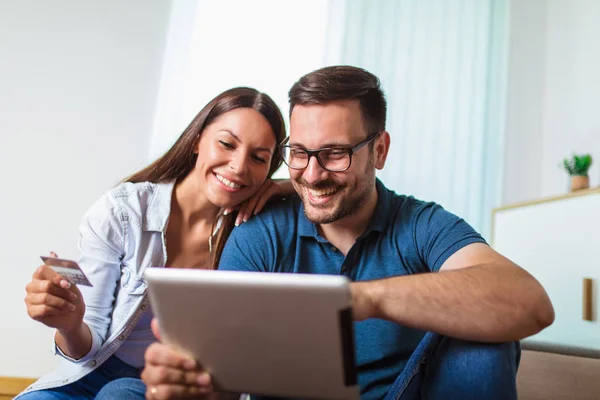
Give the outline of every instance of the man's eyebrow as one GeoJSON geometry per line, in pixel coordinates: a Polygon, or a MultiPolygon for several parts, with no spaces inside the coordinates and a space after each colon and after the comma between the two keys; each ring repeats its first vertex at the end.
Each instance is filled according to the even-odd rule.
{"type": "MultiPolygon", "coordinates": [[[[234,133],[231,130],[227,129],[220,129],[219,131],[228,133],[230,135],[238,142],[243,145],[243,141],[234,133]]],[[[273,150],[265,147],[258,147],[253,149],[253,150],[258,151],[266,151],[270,153],[271,154],[273,154],[273,150]]]]}
{"type": "MultiPolygon", "coordinates": [[[[325,144],[320,147],[320,149],[327,148],[348,148],[352,147],[352,144],[346,143],[335,142],[331,142],[325,144]]],[[[291,142],[290,141],[289,146],[297,147],[308,150],[308,148],[302,144],[297,142],[291,142]]]]}

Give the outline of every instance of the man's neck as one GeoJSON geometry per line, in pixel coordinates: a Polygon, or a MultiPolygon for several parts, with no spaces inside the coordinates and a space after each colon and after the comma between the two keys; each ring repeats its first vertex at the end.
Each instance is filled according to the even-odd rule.
{"type": "Polygon", "coordinates": [[[368,227],[377,206],[378,198],[377,190],[374,187],[373,191],[365,203],[357,213],[348,216],[344,218],[329,224],[323,224],[317,225],[318,232],[345,255],[355,243],[356,239],[362,235],[368,227]]]}

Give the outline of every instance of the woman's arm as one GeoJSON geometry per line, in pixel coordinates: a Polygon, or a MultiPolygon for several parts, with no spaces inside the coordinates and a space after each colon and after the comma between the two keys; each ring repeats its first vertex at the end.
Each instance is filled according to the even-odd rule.
{"type": "Polygon", "coordinates": [[[71,284],[49,267],[43,265],[35,272],[32,280],[27,286],[26,302],[28,313],[32,318],[56,329],[55,342],[61,352],[73,361],[84,362],[95,354],[105,340],[111,321],[116,289],[121,273],[121,261],[124,251],[123,227],[115,199],[109,191],[90,208],[83,219],[80,228],[79,248],[81,253],[78,263],[94,286],[80,288],[71,284]]]}
{"type": "Polygon", "coordinates": [[[79,359],[85,356],[90,350],[92,346],[92,335],[90,329],[82,320],[79,325],[72,330],[66,331],[57,330],[55,334],[55,342],[62,352],[69,357],[75,359],[79,359]]]}

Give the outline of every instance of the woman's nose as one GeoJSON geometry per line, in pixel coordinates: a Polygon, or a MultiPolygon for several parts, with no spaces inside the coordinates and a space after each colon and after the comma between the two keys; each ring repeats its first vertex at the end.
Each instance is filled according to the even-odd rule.
{"type": "Polygon", "coordinates": [[[248,156],[243,154],[234,154],[234,155],[230,161],[229,166],[232,171],[238,175],[242,175],[246,173],[247,170],[248,156]]]}

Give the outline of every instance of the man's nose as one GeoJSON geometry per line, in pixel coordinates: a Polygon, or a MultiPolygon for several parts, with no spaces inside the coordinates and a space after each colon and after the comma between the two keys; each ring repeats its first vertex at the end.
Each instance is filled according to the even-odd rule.
{"type": "Polygon", "coordinates": [[[311,184],[315,184],[322,181],[327,179],[330,172],[326,170],[320,165],[316,156],[312,156],[309,160],[308,164],[303,173],[304,180],[311,184]]]}

